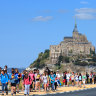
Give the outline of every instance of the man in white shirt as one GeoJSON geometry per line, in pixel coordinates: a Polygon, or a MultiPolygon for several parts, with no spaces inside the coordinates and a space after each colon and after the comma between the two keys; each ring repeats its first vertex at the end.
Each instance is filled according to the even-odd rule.
{"type": "Polygon", "coordinates": [[[60,77],[59,70],[57,70],[56,75],[58,84],[61,86],[60,77]]]}
{"type": "Polygon", "coordinates": [[[67,82],[67,86],[69,86],[70,74],[68,71],[66,75],[67,82]]]}

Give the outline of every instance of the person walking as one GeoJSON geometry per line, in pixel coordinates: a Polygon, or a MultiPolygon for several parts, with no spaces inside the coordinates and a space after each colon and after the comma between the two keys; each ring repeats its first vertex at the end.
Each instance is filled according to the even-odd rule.
{"type": "Polygon", "coordinates": [[[74,78],[74,73],[73,71],[71,76],[72,86],[76,85],[74,84],[74,80],[75,76],[74,78]]]}
{"type": "Polygon", "coordinates": [[[44,72],[44,74],[42,78],[44,87],[45,93],[47,89],[48,80],[48,77],[47,72],[44,72]]]}
{"type": "Polygon", "coordinates": [[[4,70],[2,70],[1,73],[1,78],[2,90],[2,95],[4,95],[4,88],[6,92],[6,95],[8,95],[8,87],[7,89],[8,82],[8,78],[7,73],[6,75],[4,70]]]}
{"type": "Polygon", "coordinates": [[[78,73],[75,73],[75,77],[76,87],[78,87],[79,79],[78,73]]]}
{"type": "Polygon", "coordinates": [[[82,85],[81,87],[82,81],[82,76],[80,72],[79,74],[79,86],[81,89],[82,85]]]}
{"type": "Polygon", "coordinates": [[[49,76],[50,80],[51,86],[52,91],[54,91],[54,86],[56,75],[52,73],[54,72],[52,71],[51,71],[49,76]]]}
{"type": "Polygon", "coordinates": [[[13,96],[14,93],[15,95],[16,96],[16,79],[17,79],[13,70],[12,73],[10,80],[11,86],[11,96],[13,96]]]}
{"type": "Polygon", "coordinates": [[[64,86],[66,86],[66,80],[67,82],[66,77],[66,73],[64,71],[62,76],[63,80],[64,81],[62,81],[64,86]]]}
{"type": "Polygon", "coordinates": [[[84,87],[85,88],[86,77],[85,73],[83,73],[82,80],[84,87]]]}
{"type": "Polygon", "coordinates": [[[39,89],[39,93],[40,91],[40,84],[41,78],[40,77],[39,70],[37,70],[37,74],[35,76],[36,82],[35,87],[35,91],[36,91],[38,87],[39,89]]]}
{"type": "Polygon", "coordinates": [[[32,83],[31,78],[28,74],[29,73],[25,74],[23,84],[25,85],[25,89],[24,96],[28,95],[29,96],[30,89],[31,81],[32,83]]]}

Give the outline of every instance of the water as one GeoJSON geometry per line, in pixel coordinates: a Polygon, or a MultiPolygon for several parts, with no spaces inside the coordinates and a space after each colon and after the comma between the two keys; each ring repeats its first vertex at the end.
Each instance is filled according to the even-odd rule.
{"type": "MultiPolygon", "coordinates": [[[[22,73],[25,69],[26,68],[17,68],[20,73],[22,73]]],[[[8,70],[8,73],[11,73],[11,69],[13,68],[8,68],[7,72],[8,70]]]]}

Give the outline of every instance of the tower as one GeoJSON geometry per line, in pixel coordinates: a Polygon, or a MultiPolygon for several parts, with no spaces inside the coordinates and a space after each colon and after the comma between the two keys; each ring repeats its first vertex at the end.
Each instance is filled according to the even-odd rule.
{"type": "Polygon", "coordinates": [[[77,38],[78,36],[78,32],[76,20],[75,21],[75,26],[73,30],[73,38],[77,38]]]}

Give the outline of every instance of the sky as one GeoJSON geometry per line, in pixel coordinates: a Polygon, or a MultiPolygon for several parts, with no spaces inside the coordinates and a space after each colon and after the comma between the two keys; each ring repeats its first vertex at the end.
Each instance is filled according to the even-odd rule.
{"type": "Polygon", "coordinates": [[[56,45],[60,43],[66,35],[67,36],[72,36],[72,32],[74,28],[75,22],[75,17],[76,19],[76,20],[79,32],[86,35],[87,39],[96,47],[96,0],[0,0],[0,66],[4,68],[4,65],[8,65],[8,67],[26,68],[27,67],[37,58],[39,53],[44,51],[45,49],[49,49],[51,44],[52,45],[56,45]]]}

